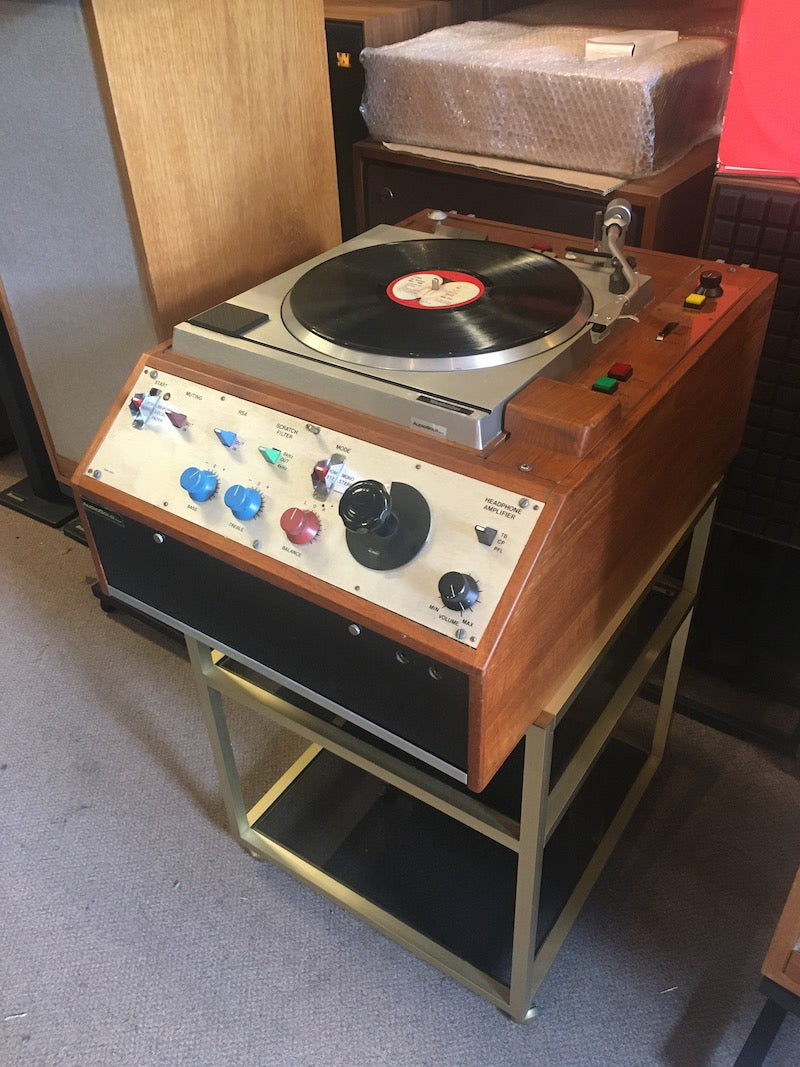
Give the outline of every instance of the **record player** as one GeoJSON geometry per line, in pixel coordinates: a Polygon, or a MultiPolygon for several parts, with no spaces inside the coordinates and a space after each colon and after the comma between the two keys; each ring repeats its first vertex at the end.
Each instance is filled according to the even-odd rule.
{"type": "Polygon", "coordinates": [[[614,270],[611,253],[591,248],[559,258],[551,253],[480,240],[481,234],[436,221],[429,236],[382,224],[330,251],[176,327],[172,343],[178,351],[264,379],[475,448],[485,448],[501,431],[506,401],[540,373],[559,378],[574,368],[621,314],[633,314],[651,298],[649,277],[637,277],[634,287],[614,270]]]}
{"type": "Polygon", "coordinates": [[[377,228],[176,327],[172,339],[142,356],[78,469],[73,482],[104,590],[110,596],[226,652],[325,715],[335,715],[477,791],[484,788],[583,653],[705,500],[738,447],[776,280],[762,272],[640,250],[633,266],[623,250],[626,206],[612,201],[599,237],[571,250],[565,237],[480,220],[420,214],[403,226],[377,228]]]}

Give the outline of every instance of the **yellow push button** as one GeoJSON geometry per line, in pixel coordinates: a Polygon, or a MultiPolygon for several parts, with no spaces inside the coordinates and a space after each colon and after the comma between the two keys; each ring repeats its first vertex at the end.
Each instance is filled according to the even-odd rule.
{"type": "Polygon", "coordinates": [[[706,301],[707,298],[704,294],[692,293],[685,298],[684,307],[695,310],[702,308],[706,301]]]}

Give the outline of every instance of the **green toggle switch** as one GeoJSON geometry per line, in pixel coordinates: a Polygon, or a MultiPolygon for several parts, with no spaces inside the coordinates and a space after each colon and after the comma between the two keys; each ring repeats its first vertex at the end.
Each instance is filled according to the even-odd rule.
{"type": "Polygon", "coordinates": [[[259,447],[258,451],[269,464],[277,464],[281,458],[282,454],[281,450],[276,448],[259,447]]]}

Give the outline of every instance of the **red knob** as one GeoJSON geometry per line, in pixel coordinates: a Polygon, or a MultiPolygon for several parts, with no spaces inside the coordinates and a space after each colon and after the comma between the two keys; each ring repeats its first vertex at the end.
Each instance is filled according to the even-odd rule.
{"type": "Polygon", "coordinates": [[[320,528],[320,521],[315,512],[294,507],[286,510],[281,516],[280,525],[291,543],[299,545],[310,543],[317,535],[320,528]]]}

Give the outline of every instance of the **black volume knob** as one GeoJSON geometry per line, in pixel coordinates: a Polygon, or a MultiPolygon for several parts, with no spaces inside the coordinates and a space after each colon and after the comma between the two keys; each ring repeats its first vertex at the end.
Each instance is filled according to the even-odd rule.
{"type": "Polygon", "coordinates": [[[476,581],[471,575],[452,571],[446,573],[439,579],[438,586],[439,594],[444,605],[452,610],[464,610],[471,607],[477,600],[479,595],[479,589],[476,581]]]}

